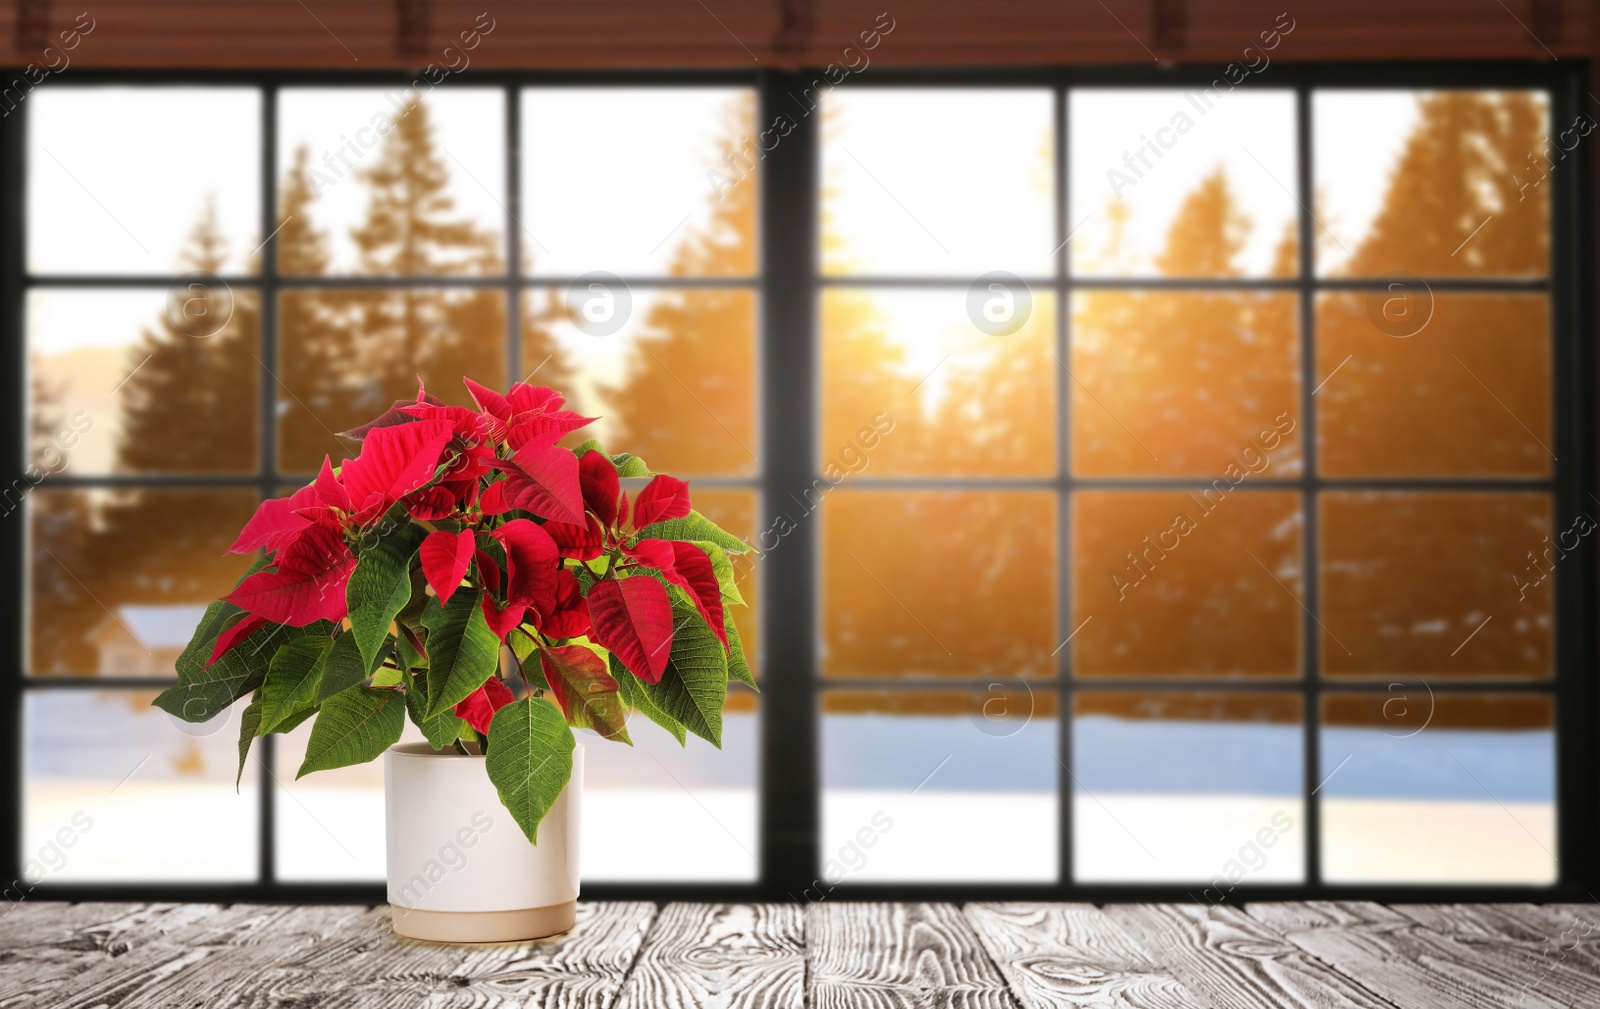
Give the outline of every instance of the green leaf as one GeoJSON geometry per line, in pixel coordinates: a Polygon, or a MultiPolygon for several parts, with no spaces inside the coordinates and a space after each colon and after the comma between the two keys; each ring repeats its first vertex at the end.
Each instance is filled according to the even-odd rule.
{"type": "Polygon", "coordinates": [[[323,660],[323,668],[316,695],[316,702],[320,703],[366,680],[366,674],[354,635],[343,632],[333,643],[323,660]]]}
{"type": "Polygon", "coordinates": [[[420,540],[417,528],[408,524],[389,536],[381,537],[360,552],[357,565],[348,582],[347,592],[350,626],[368,674],[375,670],[380,661],[380,649],[389,636],[391,624],[411,598],[410,558],[417,550],[420,540]]]}
{"type": "Polygon", "coordinates": [[[236,777],[236,794],[239,789],[250,749],[254,740],[260,733],[261,715],[263,702],[262,691],[258,689],[242,715],[238,745],[239,762],[236,777]]]}
{"type": "Polygon", "coordinates": [[[445,712],[482,686],[498,665],[500,641],[488,627],[480,605],[481,591],[461,588],[451,595],[448,605],[441,606],[432,597],[422,619],[428,631],[429,668],[426,679],[429,702],[425,716],[430,719],[445,712]]]}
{"type": "Polygon", "coordinates": [[[725,620],[725,628],[728,638],[727,667],[729,679],[741,682],[760,692],[758,685],[749,667],[740,636],[734,621],[730,618],[725,620]]]}
{"type": "Polygon", "coordinates": [[[619,453],[610,457],[621,478],[648,478],[656,475],[638,456],[627,453],[619,453]]]}
{"type": "MultiPolygon", "coordinates": [[[[177,661],[178,682],[156,697],[154,705],[187,722],[204,722],[262,685],[271,661],[277,650],[302,637],[317,636],[325,638],[333,632],[333,623],[319,621],[301,628],[272,624],[264,625],[237,644],[208,668],[204,666],[215,640],[196,649],[194,640],[177,661]]],[[[206,631],[207,619],[203,618],[195,640],[206,631]]]]}
{"type": "Polygon", "coordinates": [[[406,709],[411,719],[435,750],[445,749],[462,736],[462,731],[468,727],[465,721],[454,714],[453,710],[448,710],[432,718],[425,717],[426,700],[421,682],[411,681],[405,692],[406,709]]]}
{"type": "Polygon", "coordinates": [[[711,543],[730,553],[746,553],[751,549],[748,544],[722,529],[698,511],[691,510],[688,515],[681,518],[665,520],[653,523],[638,532],[638,539],[652,538],[693,542],[703,541],[711,543]]]}
{"type": "Polygon", "coordinates": [[[307,744],[305,759],[296,775],[297,779],[311,772],[363,763],[375,758],[400,739],[405,721],[405,703],[400,691],[357,686],[331,697],[322,705],[307,744]]]}
{"type": "Polygon", "coordinates": [[[610,655],[610,671],[619,684],[619,692],[624,702],[672,735],[683,746],[686,742],[686,731],[683,725],[660,708],[650,696],[645,687],[615,656],[610,655]]]}
{"type": "Polygon", "coordinates": [[[263,731],[270,732],[283,720],[298,711],[315,705],[324,669],[324,660],[334,643],[327,638],[302,637],[279,648],[269,666],[262,688],[258,693],[259,702],[258,717],[263,731]]]}
{"type": "Polygon", "coordinates": [[[727,654],[717,636],[703,621],[681,590],[674,586],[671,590],[675,631],[668,665],[660,682],[653,685],[640,683],[657,706],[692,732],[720,747],[722,708],[727,691],[728,669],[727,654]]]}
{"type": "Polygon", "coordinates": [[[488,776],[495,786],[501,800],[530,841],[536,844],[538,826],[571,778],[575,743],[572,734],[555,705],[541,698],[529,696],[502,707],[492,719],[489,734],[492,744],[485,759],[488,776]]]}

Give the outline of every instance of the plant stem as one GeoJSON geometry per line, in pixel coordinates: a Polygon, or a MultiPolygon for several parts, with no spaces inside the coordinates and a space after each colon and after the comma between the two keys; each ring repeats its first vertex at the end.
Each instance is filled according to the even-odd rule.
{"type": "Polygon", "coordinates": [[[459,738],[453,741],[453,744],[458,753],[464,756],[469,756],[473,755],[469,751],[464,744],[459,738]]]}

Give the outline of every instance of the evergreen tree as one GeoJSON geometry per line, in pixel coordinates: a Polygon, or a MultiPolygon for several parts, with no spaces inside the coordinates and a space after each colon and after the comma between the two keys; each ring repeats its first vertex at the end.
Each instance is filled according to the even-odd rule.
{"type": "MultiPolygon", "coordinates": [[[[747,288],[695,288],[666,291],[652,308],[630,350],[622,385],[601,390],[617,443],[642,456],[656,469],[695,474],[749,473],[757,466],[754,409],[756,299],[747,288]]],[[[670,269],[673,276],[748,276],[755,270],[757,182],[754,172],[731,184],[712,200],[710,221],[705,228],[692,230],[677,246],[670,269]]],[[[724,145],[731,148],[740,131],[748,133],[753,114],[753,99],[745,98],[729,112],[724,145]]]]}

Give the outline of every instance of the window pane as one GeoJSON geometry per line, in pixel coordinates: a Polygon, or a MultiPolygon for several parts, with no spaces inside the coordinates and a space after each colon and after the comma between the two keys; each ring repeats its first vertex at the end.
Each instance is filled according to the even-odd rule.
{"type": "Polygon", "coordinates": [[[810,900],[824,900],[837,885],[870,882],[1053,882],[1058,878],[1057,699],[1053,690],[1015,691],[976,682],[966,694],[949,691],[831,691],[824,693],[822,725],[822,828],[819,876],[805,896],[810,900]]]}
{"type": "Polygon", "coordinates": [[[27,228],[28,266],[31,273],[155,275],[194,271],[233,275],[258,270],[255,251],[260,241],[260,92],[251,88],[132,87],[50,87],[33,91],[28,100],[27,228]]]}
{"type": "Polygon", "coordinates": [[[619,282],[597,282],[600,290],[534,291],[525,299],[522,357],[528,380],[566,391],[572,408],[601,420],[579,432],[574,440],[597,437],[613,452],[626,451],[642,456],[653,469],[683,477],[753,474],[759,448],[756,426],[756,294],[746,288],[632,289],[619,282]],[[604,311],[608,316],[605,326],[586,321],[587,313],[604,311]]]}
{"type": "Polygon", "coordinates": [[[1292,91],[1236,91],[1223,80],[1218,87],[1181,90],[1075,90],[1070,93],[1071,153],[1071,261],[1074,274],[1127,276],[1291,276],[1297,274],[1296,126],[1292,91]]]}
{"type": "Polygon", "coordinates": [[[1053,97],[1048,90],[942,89],[868,89],[828,91],[823,106],[821,243],[824,272],[831,275],[932,275],[973,277],[995,269],[1033,277],[1054,274],[1054,156],[1053,97]]]}
{"type": "Polygon", "coordinates": [[[747,276],[755,273],[759,151],[755,93],[739,88],[560,88],[527,89],[522,94],[522,233],[524,270],[545,276],[576,276],[600,270],[623,276],[747,276]]]}
{"type": "Polygon", "coordinates": [[[415,399],[419,375],[430,392],[451,404],[474,405],[461,379],[464,375],[494,389],[506,387],[506,341],[505,293],[488,289],[429,289],[375,290],[322,288],[289,290],[279,295],[280,346],[275,377],[278,400],[280,467],[289,472],[314,473],[325,454],[337,461],[353,453],[358,443],[340,439],[335,434],[375,419],[397,399],[415,399]]]}
{"type": "MultiPolygon", "coordinates": [[[[823,507],[821,669],[825,675],[838,677],[973,676],[1053,676],[1053,652],[1059,645],[1056,623],[1056,500],[1047,492],[932,491],[839,491],[830,492],[823,507]]],[[[806,512],[793,521],[811,520],[806,512]]]]}
{"type": "Polygon", "coordinates": [[[425,99],[412,89],[345,88],[285,89],[279,97],[279,181],[277,242],[279,271],[286,275],[321,274],[407,276],[504,274],[505,170],[504,94],[498,89],[454,88],[431,90],[425,99]]]}
{"type": "Polygon", "coordinates": [[[1325,493],[1321,505],[1321,609],[1323,669],[1328,676],[1549,677],[1552,659],[1551,586],[1545,583],[1563,552],[1549,541],[1551,501],[1546,493],[1325,493]]]}
{"type": "Polygon", "coordinates": [[[39,490],[29,496],[28,672],[39,675],[173,676],[175,660],[190,639],[207,603],[229,592],[248,567],[251,558],[225,554],[258,503],[257,493],[249,490],[39,490]]]}
{"type": "MultiPolygon", "coordinates": [[[[724,607],[737,627],[753,676],[760,677],[759,622],[759,555],[753,550],[744,554],[728,555],[735,572],[736,586],[746,602],[745,606],[724,607]]],[[[690,493],[695,508],[734,535],[754,545],[757,538],[757,496],[754,491],[735,489],[710,489],[691,486],[690,493]]]]}
{"type": "Polygon", "coordinates": [[[1057,472],[1056,394],[1060,369],[1057,353],[1055,299],[1051,291],[1030,292],[1024,283],[1006,283],[998,294],[985,288],[977,301],[966,291],[881,291],[828,287],[822,297],[822,436],[818,466],[831,481],[862,470],[877,475],[1048,475],[1057,472]],[[1008,320],[998,330],[985,314],[984,303],[995,297],[1007,299],[1008,320]]]}
{"type": "Polygon", "coordinates": [[[155,692],[66,690],[31,690],[26,693],[22,849],[24,878],[30,882],[155,881],[189,882],[254,880],[257,867],[258,780],[254,766],[248,766],[236,792],[237,740],[243,703],[207,723],[187,724],[151,706],[155,692]]]}
{"type": "Polygon", "coordinates": [[[759,879],[758,769],[760,762],[760,720],[757,696],[737,688],[729,693],[724,710],[722,749],[691,735],[685,746],[637,713],[627,723],[632,747],[605,740],[586,730],[578,734],[585,749],[585,784],[582,833],[582,870],[585,881],[750,882],[759,879]]]}
{"type": "Polygon", "coordinates": [[[29,431],[33,463],[42,471],[75,475],[163,473],[254,473],[259,463],[259,300],[256,292],[216,282],[192,288],[183,283],[168,290],[31,290],[26,305],[30,378],[29,431]]]}
{"type": "Polygon", "coordinates": [[[1231,492],[1225,479],[1199,491],[1081,492],[1074,497],[1074,638],[1074,670],[1084,677],[1282,677],[1298,675],[1301,665],[1302,582],[1301,549],[1303,518],[1297,492],[1231,492]]]}
{"type": "MultiPolygon", "coordinates": [[[[277,878],[286,882],[334,882],[385,879],[385,843],[384,767],[382,758],[363,764],[315,772],[297,780],[315,719],[286,734],[274,735],[274,833],[277,878]]],[[[424,737],[408,718],[400,742],[425,742],[424,737]]],[[[259,759],[259,753],[252,754],[252,765],[259,759]]]]}
{"type": "Polygon", "coordinates": [[[1078,693],[1074,700],[1074,861],[1077,880],[1099,882],[1209,882],[1205,902],[1218,904],[1237,886],[1265,883],[1298,883],[1304,880],[1301,700],[1290,693],[1119,693],[1094,691],[1078,693]]]}
{"type": "Polygon", "coordinates": [[[1330,882],[1384,882],[1548,884],[1556,881],[1555,741],[1552,703],[1547,696],[1507,694],[1444,694],[1394,683],[1389,694],[1332,694],[1324,698],[1319,760],[1330,776],[1321,791],[1323,877],[1330,882]]]}
{"type": "Polygon", "coordinates": [[[1550,330],[1548,301],[1543,295],[1434,293],[1413,285],[1391,291],[1323,295],[1318,302],[1318,374],[1327,377],[1318,392],[1319,464],[1325,474],[1341,476],[1543,476],[1552,471],[1550,330]],[[1384,305],[1394,298],[1408,300],[1386,316],[1384,305]]]}
{"type": "Polygon", "coordinates": [[[1522,276],[1548,273],[1550,188],[1545,177],[1566,155],[1551,146],[1547,98],[1540,92],[1403,91],[1335,91],[1313,95],[1316,205],[1322,228],[1316,248],[1320,274],[1369,277],[1401,272],[1425,277],[1471,275],[1522,276]]]}
{"type": "Polygon", "coordinates": [[[1074,296],[1072,327],[1073,469],[1081,475],[1182,475],[1214,477],[1234,467],[1280,478],[1300,473],[1298,300],[1294,295],[1235,292],[1094,291],[1074,296]]]}

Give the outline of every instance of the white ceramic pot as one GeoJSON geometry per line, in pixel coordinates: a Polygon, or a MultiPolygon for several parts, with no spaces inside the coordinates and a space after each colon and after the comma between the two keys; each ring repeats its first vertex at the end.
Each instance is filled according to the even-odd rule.
{"type": "Polygon", "coordinates": [[[386,815],[387,891],[395,932],[408,937],[447,942],[500,942],[537,938],[566,931],[573,926],[579,887],[579,840],[584,754],[581,744],[574,749],[572,778],[539,826],[536,846],[530,843],[501,803],[480,756],[433,750],[426,742],[394,745],[384,755],[386,815]]]}

